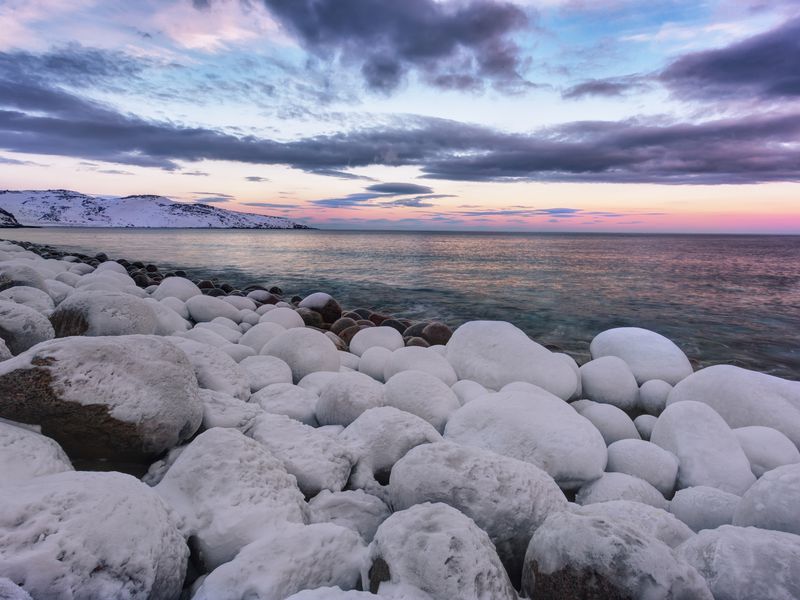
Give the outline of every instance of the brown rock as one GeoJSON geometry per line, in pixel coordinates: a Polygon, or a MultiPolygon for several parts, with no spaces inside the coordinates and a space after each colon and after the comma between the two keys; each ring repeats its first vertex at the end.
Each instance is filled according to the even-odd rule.
{"type": "Polygon", "coordinates": [[[449,340],[453,332],[448,326],[441,322],[433,321],[424,327],[421,333],[421,337],[428,341],[430,345],[445,345],[449,340]]]}

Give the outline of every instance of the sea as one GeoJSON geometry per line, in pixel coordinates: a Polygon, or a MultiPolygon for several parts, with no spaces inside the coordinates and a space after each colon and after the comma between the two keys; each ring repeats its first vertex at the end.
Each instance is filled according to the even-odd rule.
{"type": "Polygon", "coordinates": [[[589,344],[596,334],[611,327],[636,326],[651,329],[669,337],[684,350],[697,368],[723,362],[800,381],[800,236],[579,234],[290,230],[235,230],[40,228],[1,231],[0,238],[46,243],[80,252],[154,263],[164,270],[183,269],[194,278],[213,278],[242,287],[249,284],[278,285],[289,296],[321,291],[330,293],[346,308],[363,307],[416,320],[440,320],[454,326],[469,320],[485,319],[510,321],[541,343],[570,353],[581,363],[589,359],[589,344]]]}

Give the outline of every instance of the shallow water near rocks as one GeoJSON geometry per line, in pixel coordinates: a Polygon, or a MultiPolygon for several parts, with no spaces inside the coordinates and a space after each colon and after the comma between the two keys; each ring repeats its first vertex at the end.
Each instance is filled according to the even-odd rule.
{"type": "Polygon", "coordinates": [[[588,360],[588,345],[595,333],[616,326],[640,326],[658,331],[676,342],[698,366],[727,363],[800,380],[800,236],[641,235],[248,230],[210,230],[45,228],[2,231],[1,238],[51,244],[90,254],[105,252],[111,257],[155,263],[164,268],[183,268],[193,277],[214,278],[242,286],[253,283],[279,285],[288,295],[327,290],[347,308],[362,306],[414,319],[438,319],[454,325],[473,319],[497,319],[511,321],[541,343],[556,345],[582,361],[588,360]]]}

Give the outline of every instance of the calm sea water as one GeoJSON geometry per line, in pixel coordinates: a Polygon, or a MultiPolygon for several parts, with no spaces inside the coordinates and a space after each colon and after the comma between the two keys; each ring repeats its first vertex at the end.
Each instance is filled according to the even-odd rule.
{"type": "Polygon", "coordinates": [[[614,326],[639,326],[655,330],[674,340],[699,365],[730,363],[800,380],[800,237],[642,235],[527,234],[305,231],[48,229],[3,230],[0,237],[47,243],[89,253],[104,251],[111,257],[152,262],[167,268],[183,268],[196,277],[215,277],[242,286],[251,283],[278,285],[288,294],[302,295],[319,290],[330,292],[347,308],[362,306],[415,319],[439,319],[453,325],[472,319],[508,319],[541,343],[557,345],[582,361],[588,358],[588,344],[596,333],[614,326]]]}

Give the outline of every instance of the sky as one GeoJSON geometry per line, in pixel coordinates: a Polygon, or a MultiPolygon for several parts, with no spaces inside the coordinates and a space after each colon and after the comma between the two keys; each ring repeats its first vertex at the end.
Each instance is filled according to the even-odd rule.
{"type": "Polygon", "coordinates": [[[232,210],[282,216],[320,228],[542,231],[800,233],[800,1],[789,0],[137,0],[0,0],[0,189],[69,189],[93,195],[160,194],[181,202],[201,202],[232,210]]]}

